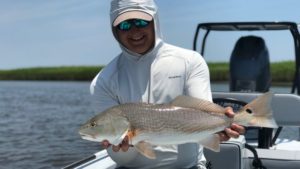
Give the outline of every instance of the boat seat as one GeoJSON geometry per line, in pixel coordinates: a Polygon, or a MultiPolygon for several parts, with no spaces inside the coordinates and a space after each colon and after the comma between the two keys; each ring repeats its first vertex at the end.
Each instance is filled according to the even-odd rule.
{"type": "MultiPolygon", "coordinates": [[[[204,153],[207,160],[207,169],[249,169],[253,168],[254,155],[253,152],[246,148],[245,147],[245,137],[241,136],[237,139],[229,139],[231,140],[220,144],[220,152],[214,152],[208,149],[204,149],[204,153]]],[[[300,151],[282,150],[277,149],[274,147],[276,149],[256,149],[257,155],[263,166],[269,169],[281,169],[285,168],[290,169],[299,169],[300,163],[300,151]]],[[[299,142],[295,141],[294,146],[294,150],[300,150],[299,142]]]]}
{"type": "Polygon", "coordinates": [[[244,168],[243,155],[245,139],[242,135],[240,138],[236,139],[230,139],[230,141],[224,142],[220,144],[220,152],[214,152],[210,150],[205,148],[204,150],[204,154],[206,158],[207,162],[206,167],[207,165],[207,169],[242,169],[244,168]]]}
{"type": "MultiPolygon", "coordinates": [[[[298,151],[281,150],[267,149],[256,149],[257,152],[259,157],[263,164],[267,169],[299,169],[300,167],[300,152],[298,151]]],[[[250,168],[251,168],[253,158],[253,154],[247,150],[245,153],[246,158],[247,157],[244,161],[245,163],[245,167],[250,168]]]]}

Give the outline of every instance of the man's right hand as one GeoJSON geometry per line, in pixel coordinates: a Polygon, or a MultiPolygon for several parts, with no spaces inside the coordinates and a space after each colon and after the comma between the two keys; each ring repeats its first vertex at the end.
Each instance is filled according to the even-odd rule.
{"type": "Polygon", "coordinates": [[[105,140],[101,142],[101,146],[105,149],[110,148],[108,147],[112,146],[112,150],[115,152],[117,152],[121,149],[124,152],[128,151],[128,150],[131,145],[129,145],[129,141],[128,136],[125,136],[125,137],[122,142],[121,144],[120,142],[120,144],[116,146],[111,144],[108,140],[105,140]]]}

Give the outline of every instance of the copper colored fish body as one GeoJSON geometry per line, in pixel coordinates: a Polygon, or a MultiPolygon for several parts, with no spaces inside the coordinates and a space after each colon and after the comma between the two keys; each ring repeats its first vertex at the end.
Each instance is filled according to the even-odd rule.
{"type": "Polygon", "coordinates": [[[238,111],[234,118],[228,118],[225,114],[225,108],[211,102],[186,96],[179,96],[169,104],[156,104],[134,103],[123,104],[112,107],[97,115],[81,126],[79,133],[83,139],[100,142],[106,139],[113,144],[118,145],[127,134],[129,136],[130,142],[139,152],[149,158],[155,158],[155,155],[151,149],[151,145],[168,145],[195,142],[215,151],[219,151],[219,138],[215,133],[223,130],[234,122],[241,125],[248,126],[270,127],[273,128],[277,127],[276,123],[273,118],[270,104],[273,93],[267,93],[254,100],[238,111]]]}

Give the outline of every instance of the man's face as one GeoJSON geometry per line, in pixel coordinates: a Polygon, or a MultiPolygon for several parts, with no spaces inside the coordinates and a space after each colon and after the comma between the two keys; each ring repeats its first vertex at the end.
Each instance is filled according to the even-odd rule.
{"type": "Polygon", "coordinates": [[[132,24],[130,29],[128,30],[121,30],[117,28],[115,28],[117,37],[120,43],[129,50],[136,53],[140,54],[144,54],[153,48],[155,40],[154,26],[153,19],[147,26],[143,27],[137,27],[133,24],[132,24]]]}

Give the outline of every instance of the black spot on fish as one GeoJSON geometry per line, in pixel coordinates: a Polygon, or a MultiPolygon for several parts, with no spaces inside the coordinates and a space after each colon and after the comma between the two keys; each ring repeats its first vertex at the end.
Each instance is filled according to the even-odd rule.
{"type": "Polygon", "coordinates": [[[94,120],[91,124],[91,127],[95,127],[97,124],[94,120]]]}
{"type": "Polygon", "coordinates": [[[247,113],[252,114],[252,110],[248,108],[246,110],[247,113]]]}

